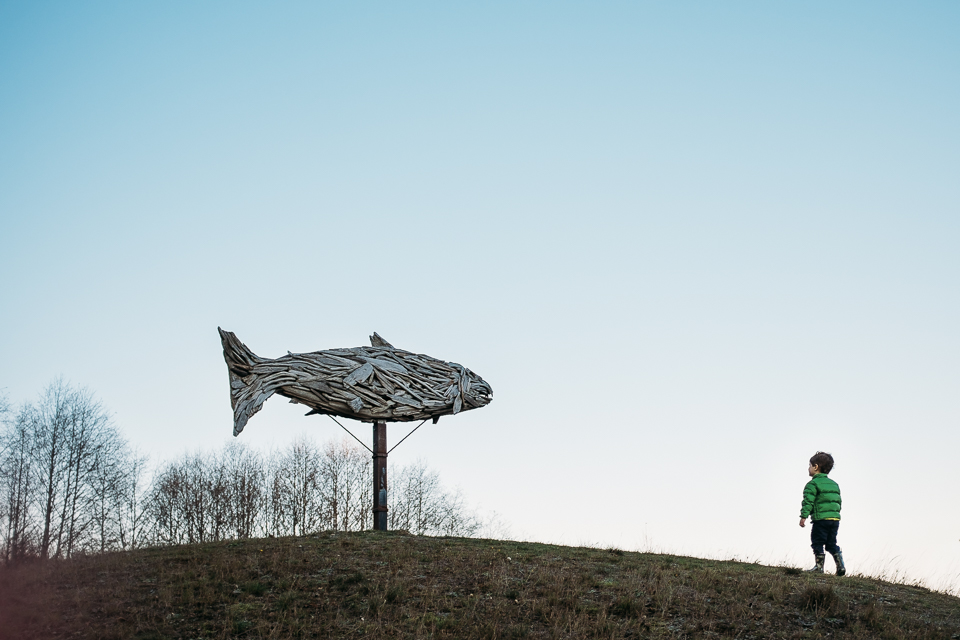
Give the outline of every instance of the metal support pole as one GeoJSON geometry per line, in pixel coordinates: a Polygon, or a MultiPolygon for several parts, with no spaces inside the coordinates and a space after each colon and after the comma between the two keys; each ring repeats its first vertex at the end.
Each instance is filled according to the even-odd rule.
{"type": "Polygon", "coordinates": [[[386,531],[388,510],[387,501],[387,452],[386,423],[376,422],[373,426],[373,505],[374,524],[374,530],[386,531]]]}

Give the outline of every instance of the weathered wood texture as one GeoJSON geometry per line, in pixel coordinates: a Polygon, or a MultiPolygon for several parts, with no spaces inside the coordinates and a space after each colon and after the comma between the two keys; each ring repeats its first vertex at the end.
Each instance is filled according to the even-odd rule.
{"type": "Polygon", "coordinates": [[[489,384],[463,366],[395,348],[375,333],[370,338],[372,346],[330,350],[288,355],[275,359],[262,358],[254,354],[232,333],[218,328],[230,377],[231,402],[234,412],[234,436],[238,435],[252,416],[261,409],[263,402],[275,393],[311,408],[309,414],[327,414],[369,422],[410,421],[439,417],[486,405],[492,400],[492,390],[489,384]]]}

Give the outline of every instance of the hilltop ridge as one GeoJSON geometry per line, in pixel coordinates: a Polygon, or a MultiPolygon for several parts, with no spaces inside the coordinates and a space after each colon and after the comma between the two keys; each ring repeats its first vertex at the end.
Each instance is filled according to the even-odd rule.
{"type": "Polygon", "coordinates": [[[133,638],[144,640],[167,638],[712,638],[960,638],[960,599],[921,588],[864,578],[805,574],[796,569],[674,556],[482,539],[417,537],[401,532],[325,532],[303,537],[254,539],[149,549],[21,565],[0,570],[0,638],[133,638]]]}

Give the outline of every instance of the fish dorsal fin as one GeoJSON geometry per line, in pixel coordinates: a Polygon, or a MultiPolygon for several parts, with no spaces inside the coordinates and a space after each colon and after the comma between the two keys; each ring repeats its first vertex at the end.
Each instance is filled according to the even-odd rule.
{"type": "Polygon", "coordinates": [[[395,348],[391,344],[382,338],[378,333],[374,332],[370,337],[370,342],[373,347],[378,347],[395,348]]]}

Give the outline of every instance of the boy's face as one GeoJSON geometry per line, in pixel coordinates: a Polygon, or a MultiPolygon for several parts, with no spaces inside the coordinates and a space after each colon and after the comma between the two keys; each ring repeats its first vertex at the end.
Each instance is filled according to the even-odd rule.
{"type": "Polygon", "coordinates": [[[819,466],[815,464],[810,464],[808,468],[808,472],[811,477],[815,476],[819,471],[819,466]]]}

